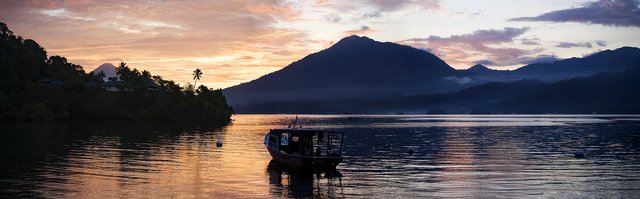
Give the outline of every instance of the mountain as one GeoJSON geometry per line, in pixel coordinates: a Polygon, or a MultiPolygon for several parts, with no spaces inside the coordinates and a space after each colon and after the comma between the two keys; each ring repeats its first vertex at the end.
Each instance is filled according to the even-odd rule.
{"type": "Polygon", "coordinates": [[[493,82],[464,89],[454,93],[411,96],[387,101],[383,104],[388,104],[386,110],[396,112],[411,112],[424,113],[430,110],[443,110],[449,113],[585,113],[589,114],[594,112],[603,113],[640,113],[640,93],[636,92],[640,89],[640,69],[617,72],[605,72],[586,77],[577,77],[550,83],[537,80],[522,80],[514,82],[493,82]]]}
{"type": "Polygon", "coordinates": [[[485,66],[481,64],[477,64],[465,70],[466,72],[471,73],[480,74],[484,74],[493,72],[493,70],[488,68],[485,66]]]}
{"type": "Polygon", "coordinates": [[[120,75],[116,74],[116,66],[110,63],[104,63],[92,71],[95,74],[99,74],[100,72],[104,72],[105,76],[103,79],[105,82],[108,81],[109,76],[110,77],[114,77],[119,78],[119,76],[120,75]]]}
{"type": "Polygon", "coordinates": [[[465,70],[459,70],[456,75],[457,77],[462,78],[468,79],[468,83],[467,87],[470,86],[478,85],[489,82],[505,82],[522,80],[523,78],[513,74],[513,71],[503,70],[494,70],[487,67],[481,64],[477,64],[465,70]]]}
{"type": "Polygon", "coordinates": [[[467,88],[457,92],[440,94],[433,94],[371,99],[350,99],[294,101],[272,102],[241,107],[235,111],[249,113],[348,113],[355,114],[366,113],[370,114],[413,113],[423,114],[430,112],[467,114],[472,113],[500,113],[504,114],[517,113],[576,113],[589,114],[594,112],[601,113],[640,113],[640,93],[636,92],[640,89],[640,69],[619,72],[601,73],[587,77],[578,77],[553,83],[549,83],[538,80],[523,80],[512,82],[492,82],[467,88]]]}
{"type": "Polygon", "coordinates": [[[326,101],[335,103],[312,108],[320,112],[331,112],[340,111],[336,108],[350,109],[349,105],[372,99],[398,99],[410,96],[432,95],[457,92],[464,89],[492,82],[510,83],[525,80],[530,83],[534,81],[550,83],[577,77],[585,77],[602,72],[615,72],[640,68],[640,48],[627,47],[599,52],[582,58],[572,58],[549,63],[537,63],[527,65],[515,70],[494,70],[479,64],[464,70],[456,70],[434,55],[426,51],[389,42],[379,42],[366,37],[351,36],[342,39],[329,48],[309,55],[279,70],[252,81],[224,89],[223,91],[230,103],[239,113],[278,108],[291,108],[289,112],[298,112],[293,107],[282,103],[326,101]],[[258,107],[270,105],[273,107],[258,107]]]}
{"type": "Polygon", "coordinates": [[[584,77],[603,72],[614,72],[640,68],[640,49],[632,47],[624,47],[613,50],[607,50],[600,52],[581,58],[571,58],[557,61],[550,63],[536,63],[527,65],[514,70],[493,70],[479,64],[465,70],[459,70],[456,76],[468,79],[469,86],[477,85],[488,82],[507,82],[516,81],[524,79],[536,79],[548,82],[553,82],[576,77],[584,77]]]}
{"type": "Polygon", "coordinates": [[[406,46],[388,42],[378,42],[366,37],[350,36],[341,40],[328,49],[309,55],[298,61],[292,63],[285,68],[252,81],[225,89],[224,93],[232,104],[237,105],[274,101],[291,100],[335,99],[408,95],[419,93],[442,92],[461,88],[455,81],[442,78],[456,74],[456,70],[434,55],[425,51],[406,46]]]}
{"type": "Polygon", "coordinates": [[[405,113],[425,113],[434,110],[440,110],[450,113],[469,113],[476,110],[494,109],[496,103],[505,100],[514,99],[518,96],[523,95],[535,89],[539,89],[548,84],[538,80],[522,80],[510,83],[498,82],[492,82],[464,89],[460,91],[452,93],[436,94],[430,94],[369,99],[347,99],[325,100],[312,100],[294,101],[272,102],[260,104],[255,104],[234,108],[236,112],[249,113],[298,113],[309,114],[314,113],[345,114],[359,114],[363,113],[372,114],[386,114],[402,112],[405,113]]]}
{"type": "Polygon", "coordinates": [[[551,82],[579,76],[585,77],[602,72],[614,72],[640,68],[640,49],[633,47],[623,47],[613,50],[607,50],[590,55],[583,58],[572,58],[558,61],[551,63],[536,63],[524,66],[513,71],[511,75],[518,78],[538,79],[551,82]]]}
{"type": "Polygon", "coordinates": [[[600,73],[587,77],[579,77],[560,81],[541,88],[533,92],[529,92],[514,99],[504,101],[499,108],[504,112],[529,113],[591,113],[595,112],[600,113],[640,113],[640,73],[640,69],[633,69],[620,72],[610,72],[600,73]]]}

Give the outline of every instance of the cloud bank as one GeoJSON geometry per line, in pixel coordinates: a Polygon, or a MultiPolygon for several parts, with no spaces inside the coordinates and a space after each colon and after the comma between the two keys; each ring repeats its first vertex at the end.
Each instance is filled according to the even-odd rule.
{"type": "Polygon", "coordinates": [[[221,1],[196,0],[188,1],[120,1],[114,0],[98,1],[76,0],[30,0],[28,1],[0,1],[0,19],[4,22],[17,34],[34,39],[46,48],[50,55],[59,55],[67,57],[71,62],[82,65],[87,70],[91,70],[103,63],[124,61],[135,67],[175,80],[179,83],[190,82],[191,71],[200,67],[204,72],[203,83],[215,88],[228,86],[239,83],[238,78],[246,80],[256,78],[265,73],[271,72],[318,48],[310,45],[305,33],[294,29],[276,27],[276,24],[297,19],[299,12],[293,5],[275,0],[221,1]],[[238,74],[242,67],[256,71],[238,74]],[[277,53],[284,45],[290,54],[277,53]],[[250,55],[256,59],[241,59],[246,55],[250,55]]]}
{"type": "Polygon", "coordinates": [[[478,30],[468,34],[458,35],[453,35],[449,37],[430,36],[426,38],[416,38],[400,41],[400,43],[413,46],[418,48],[425,49],[435,54],[445,60],[450,64],[455,66],[466,65],[470,66],[478,63],[495,66],[507,66],[524,63],[527,55],[531,55],[540,51],[540,49],[533,49],[533,50],[510,47],[499,47],[500,45],[513,43],[515,38],[520,36],[529,30],[529,27],[517,28],[508,28],[501,29],[478,30]]]}
{"type": "Polygon", "coordinates": [[[640,0],[599,0],[599,1],[587,4],[583,7],[559,10],[546,13],[533,17],[522,17],[509,19],[512,21],[538,21],[561,22],[573,22],[593,24],[599,24],[609,26],[618,26],[627,27],[631,26],[640,27],[640,10],[639,8],[640,0]]]}
{"type": "Polygon", "coordinates": [[[320,0],[315,3],[315,7],[323,11],[330,12],[324,16],[326,20],[333,23],[344,22],[358,22],[362,20],[373,19],[378,19],[387,17],[390,14],[400,12],[405,12],[409,10],[430,11],[441,9],[441,4],[440,0],[352,0],[348,1],[336,0],[320,0]]]}
{"type": "Polygon", "coordinates": [[[561,42],[557,44],[556,47],[563,48],[584,47],[582,48],[591,48],[594,46],[591,43],[587,42],[580,42],[576,43],[568,42],[561,42]]]}

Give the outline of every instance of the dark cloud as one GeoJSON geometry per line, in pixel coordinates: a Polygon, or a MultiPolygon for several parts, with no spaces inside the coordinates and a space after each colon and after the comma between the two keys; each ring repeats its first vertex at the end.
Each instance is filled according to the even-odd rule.
{"type": "Polygon", "coordinates": [[[531,57],[524,57],[520,58],[519,63],[527,65],[525,64],[542,63],[552,63],[561,59],[556,56],[557,55],[537,55],[539,56],[531,57]]]}
{"type": "Polygon", "coordinates": [[[372,29],[368,26],[361,26],[359,29],[355,30],[348,30],[343,32],[343,35],[347,36],[356,35],[363,35],[372,32],[376,31],[372,29]]]}
{"type": "Polygon", "coordinates": [[[331,15],[325,15],[325,19],[330,22],[333,23],[339,23],[342,19],[343,18],[338,15],[334,14],[329,14],[331,15]]]}
{"type": "Polygon", "coordinates": [[[556,45],[556,47],[563,48],[584,47],[582,48],[591,48],[593,47],[591,43],[587,42],[580,42],[576,43],[568,42],[560,42],[560,43],[556,45]]]}
{"type": "Polygon", "coordinates": [[[450,37],[445,38],[436,36],[431,36],[427,38],[415,38],[403,41],[436,41],[451,42],[464,41],[469,43],[478,44],[495,44],[513,41],[513,38],[519,36],[530,29],[528,27],[518,28],[511,28],[507,27],[502,30],[490,29],[492,30],[477,30],[470,34],[458,35],[454,35],[450,37]]]}
{"type": "Polygon", "coordinates": [[[640,27],[640,10],[639,8],[640,0],[600,0],[596,2],[590,3],[583,7],[548,12],[535,17],[523,17],[509,19],[512,21],[540,21],[563,22],[576,22],[594,24],[599,24],[611,26],[626,26],[624,27],[633,26],[640,27]]]}
{"type": "Polygon", "coordinates": [[[432,52],[445,60],[450,64],[455,65],[468,65],[480,62],[488,65],[499,66],[507,66],[516,64],[520,64],[520,58],[527,55],[538,53],[540,49],[531,50],[508,47],[495,47],[502,44],[513,43],[515,38],[528,31],[529,27],[521,28],[506,28],[499,30],[494,29],[490,30],[478,30],[470,34],[456,35],[448,37],[431,36],[426,38],[416,38],[400,41],[401,43],[423,49],[431,49],[432,52]],[[482,62],[482,60],[493,60],[490,62],[486,61],[482,62]]]}
{"type": "Polygon", "coordinates": [[[365,18],[378,18],[382,16],[382,10],[377,10],[369,13],[365,13],[363,16],[365,18]]]}
{"type": "Polygon", "coordinates": [[[363,20],[388,17],[390,13],[404,12],[411,11],[429,11],[441,9],[440,0],[352,0],[348,1],[338,0],[321,0],[316,2],[315,6],[319,8],[328,9],[335,13],[339,13],[342,17],[342,21],[346,21],[357,22],[363,20]]]}
{"type": "Polygon", "coordinates": [[[606,41],[599,40],[599,41],[594,42],[599,46],[603,47],[607,45],[606,41]]]}
{"type": "Polygon", "coordinates": [[[410,5],[414,5],[426,10],[429,10],[436,9],[440,8],[440,1],[438,0],[364,0],[364,3],[371,5],[373,5],[382,11],[393,11],[402,9],[410,5]]]}
{"type": "Polygon", "coordinates": [[[521,44],[526,45],[540,45],[539,41],[541,40],[537,38],[529,39],[524,38],[526,39],[521,39],[521,44]]]}
{"type": "Polygon", "coordinates": [[[418,8],[424,10],[434,10],[441,9],[440,0],[353,0],[349,1],[335,0],[321,0],[316,3],[316,6],[333,9],[334,10],[342,13],[346,13],[366,9],[373,11],[369,13],[381,12],[392,12],[402,10],[410,7],[413,8],[418,8]]]}

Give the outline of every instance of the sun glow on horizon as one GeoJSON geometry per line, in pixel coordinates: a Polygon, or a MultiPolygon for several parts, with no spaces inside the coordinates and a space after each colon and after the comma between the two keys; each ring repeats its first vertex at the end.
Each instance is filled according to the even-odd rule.
{"type": "Polygon", "coordinates": [[[615,1],[617,6],[610,6],[599,1],[561,2],[551,0],[510,2],[502,0],[482,1],[463,0],[385,1],[363,0],[345,2],[332,0],[302,1],[277,0],[240,2],[224,1],[111,2],[69,1],[0,1],[0,21],[5,23],[18,35],[35,40],[48,51],[49,56],[60,55],[90,71],[104,63],[116,64],[123,61],[140,70],[146,70],[182,84],[191,82],[191,73],[196,67],[203,70],[202,84],[215,88],[224,88],[246,82],[279,69],[310,54],[323,50],[344,37],[354,34],[368,37],[383,42],[394,42],[426,50],[437,55],[454,68],[465,69],[479,62],[495,69],[514,69],[532,62],[583,56],[599,51],[627,46],[640,46],[640,24],[606,13],[637,13],[638,5],[619,0],[615,1]],[[563,18],[564,13],[578,13],[576,20],[563,18]],[[598,15],[587,12],[599,9],[598,15]],[[553,11],[556,15],[545,15],[553,11]]]}

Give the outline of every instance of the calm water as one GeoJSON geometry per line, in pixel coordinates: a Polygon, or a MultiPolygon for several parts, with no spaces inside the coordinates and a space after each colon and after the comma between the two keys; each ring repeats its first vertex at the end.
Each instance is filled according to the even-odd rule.
{"type": "Polygon", "coordinates": [[[311,173],[292,170],[273,163],[261,140],[270,128],[285,127],[294,115],[236,115],[232,124],[225,126],[181,125],[130,123],[0,123],[1,136],[0,195],[6,197],[87,198],[109,197],[114,198],[193,198],[222,197],[262,198],[277,197],[358,197],[377,198],[400,197],[492,197],[629,198],[640,197],[640,116],[564,115],[419,116],[413,115],[389,116],[334,116],[300,115],[304,128],[319,128],[345,131],[345,161],[333,172],[311,173]],[[572,152],[582,148],[587,154],[586,159],[575,159],[572,152]],[[218,136],[225,142],[223,147],[215,147],[218,136]]]}

